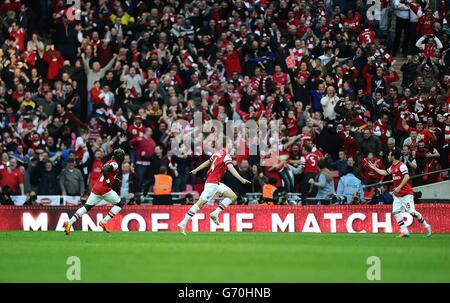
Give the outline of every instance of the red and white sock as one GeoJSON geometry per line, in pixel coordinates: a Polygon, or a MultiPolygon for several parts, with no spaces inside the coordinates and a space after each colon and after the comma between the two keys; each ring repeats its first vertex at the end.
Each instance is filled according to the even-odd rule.
{"type": "Polygon", "coordinates": [[[69,221],[69,224],[72,225],[77,221],[86,213],[87,213],[87,209],[83,206],[84,207],[79,208],[69,221]]]}
{"type": "Polygon", "coordinates": [[[107,224],[109,221],[110,220],[122,210],[122,207],[116,205],[111,208],[112,209],[108,212],[107,216],[101,221],[105,224],[107,224]]]}
{"type": "Polygon", "coordinates": [[[200,209],[195,203],[189,210],[186,214],[184,218],[180,224],[180,225],[185,226],[188,222],[200,209]]]}
{"type": "Polygon", "coordinates": [[[219,204],[219,205],[213,212],[216,216],[227,207],[232,203],[231,199],[227,198],[224,198],[219,204]]]}

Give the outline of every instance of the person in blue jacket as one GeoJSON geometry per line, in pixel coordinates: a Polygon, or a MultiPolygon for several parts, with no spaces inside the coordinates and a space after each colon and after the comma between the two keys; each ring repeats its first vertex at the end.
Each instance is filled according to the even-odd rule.
{"type": "Polygon", "coordinates": [[[345,175],[340,178],[336,194],[338,196],[344,196],[346,199],[346,204],[353,204],[353,201],[357,199],[360,204],[364,199],[364,194],[361,180],[355,176],[353,171],[353,167],[349,166],[345,170],[345,175]]]}

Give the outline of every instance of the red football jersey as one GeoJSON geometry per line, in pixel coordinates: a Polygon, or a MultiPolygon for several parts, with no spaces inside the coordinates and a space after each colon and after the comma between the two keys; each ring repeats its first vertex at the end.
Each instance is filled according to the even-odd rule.
{"type": "Polygon", "coordinates": [[[145,131],[145,129],[144,125],[140,124],[142,125],[139,127],[138,127],[134,124],[133,124],[128,127],[128,132],[132,134],[132,138],[130,139],[136,139],[143,136],[145,131]]]}
{"type": "Polygon", "coordinates": [[[413,130],[417,131],[418,135],[416,136],[421,140],[425,142],[425,144],[431,144],[433,138],[433,134],[428,130],[427,129],[423,129],[420,131],[419,131],[416,129],[411,127],[407,130],[411,133],[413,130]]]}
{"type": "Polygon", "coordinates": [[[298,130],[297,127],[297,121],[296,119],[286,118],[286,125],[288,128],[288,135],[289,137],[293,137],[293,136],[297,135],[298,130]]]}
{"type": "Polygon", "coordinates": [[[26,36],[25,31],[21,28],[16,31],[12,31],[10,32],[10,36],[14,38],[16,41],[16,46],[18,47],[19,51],[23,51],[25,48],[25,42],[26,36]]]}
{"type": "MultiPolygon", "coordinates": [[[[398,162],[396,165],[392,165],[387,171],[392,175],[393,182],[395,187],[398,187],[401,183],[403,179],[404,175],[409,174],[408,169],[406,165],[402,162],[398,162]]],[[[408,195],[413,195],[414,193],[413,189],[410,183],[408,181],[408,183],[404,185],[400,191],[396,196],[398,197],[402,197],[408,195]]]]}
{"type": "Polygon", "coordinates": [[[119,166],[117,162],[114,160],[110,160],[105,163],[105,165],[110,165],[113,167],[113,171],[108,172],[108,177],[110,181],[110,185],[107,184],[103,174],[100,177],[95,184],[91,191],[95,194],[99,195],[103,195],[112,190],[111,186],[119,170],[119,166]]]}
{"type": "Polygon", "coordinates": [[[302,157],[300,162],[304,167],[304,173],[313,173],[317,174],[319,172],[318,165],[319,158],[318,155],[312,152],[306,155],[307,156],[302,157]]]}
{"type": "MultiPolygon", "coordinates": [[[[382,176],[380,175],[371,168],[370,169],[369,163],[369,159],[365,158],[361,160],[360,165],[360,169],[362,180],[367,181],[378,181],[382,180],[382,176]]],[[[377,167],[381,169],[385,169],[383,162],[379,159],[375,157],[371,160],[377,167]]]]}
{"type": "Polygon", "coordinates": [[[369,29],[366,29],[360,33],[358,37],[358,40],[362,43],[368,44],[373,43],[375,43],[376,37],[375,33],[373,30],[369,29]]]}
{"type": "Polygon", "coordinates": [[[231,163],[232,159],[230,155],[226,152],[227,151],[223,149],[219,151],[214,153],[210,158],[211,165],[207,173],[206,183],[213,183],[217,184],[221,182],[220,181],[224,173],[227,169],[227,165],[231,163]]]}
{"type": "Polygon", "coordinates": [[[279,77],[277,74],[273,74],[272,76],[273,82],[277,88],[281,86],[285,86],[286,87],[288,83],[288,74],[286,73],[282,73],[279,77]]]}
{"type": "Polygon", "coordinates": [[[96,181],[102,176],[102,172],[101,172],[103,164],[101,160],[94,160],[91,167],[91,171],[89,179],[89,183],[91,184],[95,184],[96,181]]]}

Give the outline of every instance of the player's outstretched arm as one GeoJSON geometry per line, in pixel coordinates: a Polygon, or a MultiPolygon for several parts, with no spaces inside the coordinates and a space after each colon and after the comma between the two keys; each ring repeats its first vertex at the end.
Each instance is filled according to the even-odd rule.
{"type": "Polygon", "coordinates": [[[295,143],[301,136],[302,135],[296,135],[298,136],[289,137],[288,142],[283,145],[283,148],[286,149],[295,143]]]}
{"type": "Polygon", "coordinates": [[[190,172],[193,174],[195,174],[199,171],[205,168],[210,166],[211,162],[209,159],[208,160],[204,162],[199,166],[190,172]]]}
{"type": "Polygon", "coordinates": [[[388,174],[387,170],[381,169],[379,169],[376,165],[371,162],[368,163],[369,165],[374,171],[383,176],[387,176],[388,174]]]}
{"type": "Polygon", "coordinates": [[[236,178],[242,183],[244,184],[251,183],[250,181],[240,176],[240,175],[236,170],[233,165],[231,163],[227,165],[227,167],[231,174],[236,178]]]}

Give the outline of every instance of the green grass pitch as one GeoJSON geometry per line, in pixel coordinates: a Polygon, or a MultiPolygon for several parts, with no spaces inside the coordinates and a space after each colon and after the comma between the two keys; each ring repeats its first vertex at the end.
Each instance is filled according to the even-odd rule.
{"type": "Polygon", "coordinates": [[[370,282],[366,276],[369,266],[366,259],[370,256],[378,256],[381,262],[381,282],[450,282],[450,234],[435,234],[430,238],[425,238],[423,234],[414,234],[408,239],[398,239],[395,234],[316,234],[294,233],[190,233],[186,237],[177,233],[117,232],[111,234],[79,231],[68,237],[61,232],[0,232],[0,282],[67,282],[66,273],[69,267],[66,263],[69,256],[78,256],[81,263],[81,282],[370,282]]]}

